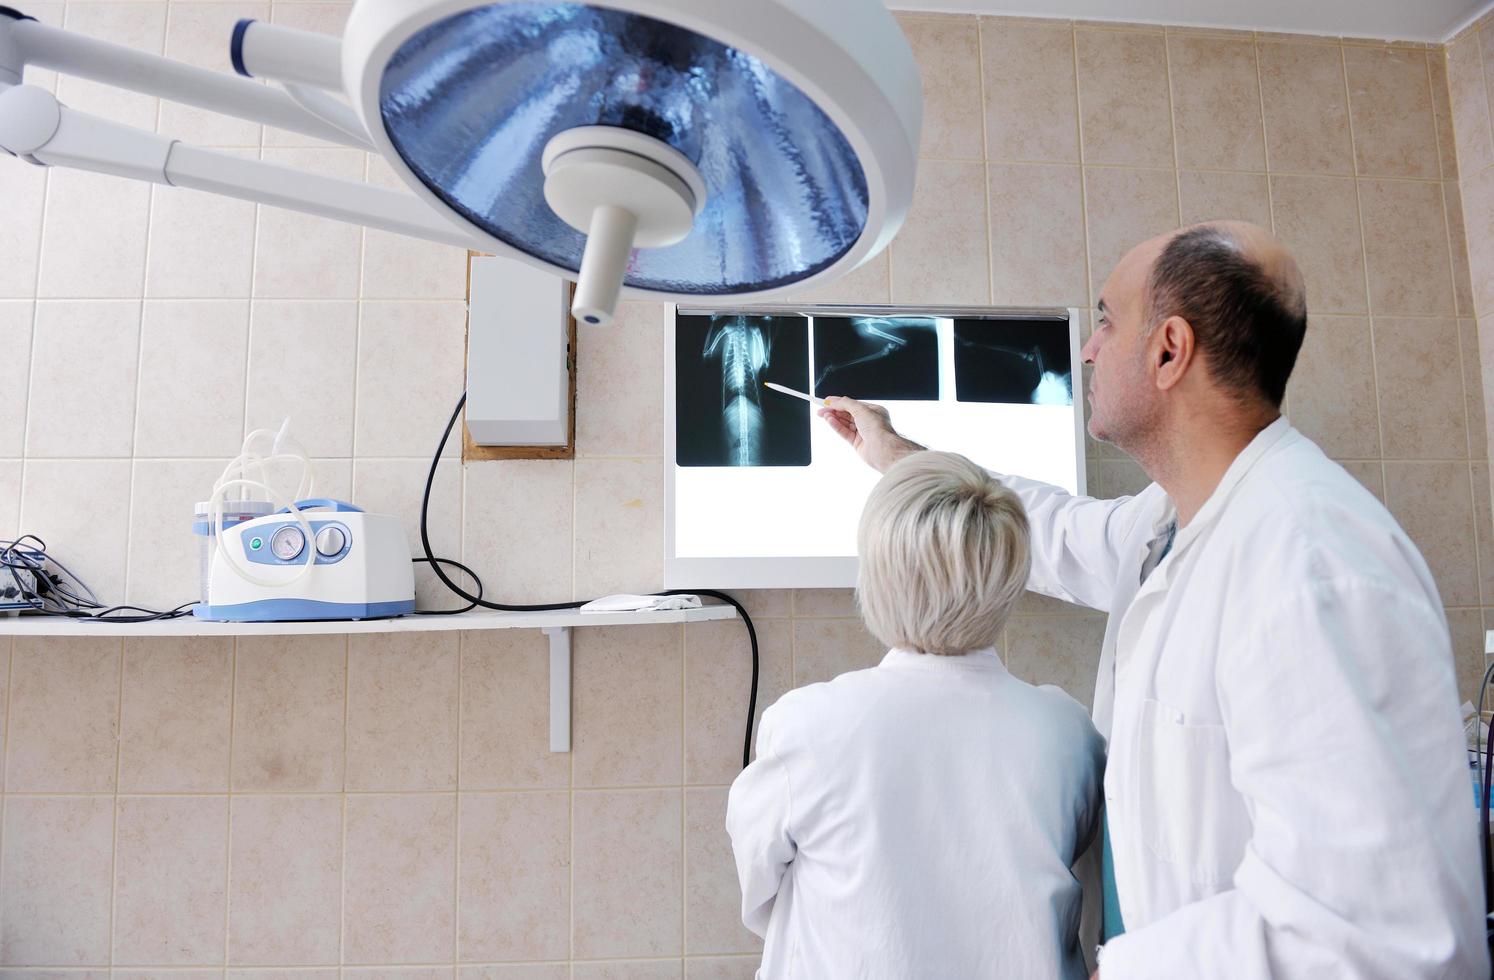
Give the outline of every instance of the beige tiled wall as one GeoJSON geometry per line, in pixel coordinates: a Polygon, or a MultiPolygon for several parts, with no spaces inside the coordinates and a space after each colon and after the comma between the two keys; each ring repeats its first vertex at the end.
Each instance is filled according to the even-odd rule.
{"type": "MultiPolygon", "coordinates": [[[[576,635],[573,753],[548,752],[545,644],[537,633],[182,642],[0,641],[4,812],[0,824],[0,971],[256,977],[553,978],[750,977],[756,944],[737,922],[735,882],[720,818],[738,759],[749,665],[739,623],[586,631],[576,635]]],[[[1479,177],[1494,178],[1481,55],[1450,62],[1453,90],[1478,97],[1449,103],[1442,51],[1425,47],[968,17],[912,16],[903,21],[925,70],[927,117],[915,212],[890,250],[819,297],[867,302],[1091,305],[1110,265],[1137,239],[1204,217],[1240,216],[1275,226],[1309,273],[1313,327],[1288,402],[1293,419],[1389,504],[1426,551],[1450,610],[1465,686],[1477,675],[1484,604],[1494,608],[1484,397],[1460,200],[1478,229],[1479,177]]],[[[216,198],[0,161],[0,528],[39,532],[107,595],[160,604],[192,597],[196,567],[185,515],[247,431],[289,415],[319,462],[326,491],[413,519],[429,453],[462,383],[463,256],[453,251],[216,198]]],[[[442,466],[431,502],[435,547],[481,568],[491,593],[531,601],[657,587],[662,565],[662,397],[662,366],[663,310],[629,304],[611,329],[581,328],[577,459],[442,466]]],[[[38,18],[222,69],[228,27],[243,15],[336,32],[340,4],[276,3],[26,3],[38,18]]],[[[879,657],[843,591],[752,593],[762,647],[762,702],[879,657]]],[[[362,155],[65,78],[60,93],[72,105],[201,143],[342,175],[392,179],[362,155]]],[[[1091,697],[1102,616],[1031,597],[1007,630],[1002,650],[1014,672],[1091,697]]],[[[1089,446],[1091,487],[1107,496],[1144,482],[1135,464],[1104,445],[1089,446]]],[[[1475,255],[1494,254],[1494,235],[1473,236],[1475,255]]],[[[1494,269],[1473,282],[1494,297],[1494,269]]]]}
{"type": "MultiPolygon", "coordinates": [[[[1489,372],[1494,369],[1494,127],[1491,123],[1491,94],[1494,90],[1494,17],[1487,15],[1448,42],[1445,57],[1460,182],[1447,186],[1450,220],[1458,222],[1453,233],[1466,235],[1472,306],[1477,318],[1474,327],[1460,321],[1465,346],[1477,347],[1484,355],[1481,379],[1471,376],[1475,365],[1467,365],[1470,374],[1467,386],[1470,396],[1481,381],[1484,397],[1481,404],[1469,403],[1470,416],[1475,411],[1487,414],[1489,397],[1494,396],[1494,386],[1489,383],[1489,372]]],[[[1487,478],[1474,481],[1474,507],[1481,534],[1487,530],[1491,518],[1487,478]]],[[[1485,534],[1479,541],[1479,560],[1484,563],[1494,562],[1485,534]]],[[[1486,626],[1494,626],[1494,618],[1486,626]]]]}

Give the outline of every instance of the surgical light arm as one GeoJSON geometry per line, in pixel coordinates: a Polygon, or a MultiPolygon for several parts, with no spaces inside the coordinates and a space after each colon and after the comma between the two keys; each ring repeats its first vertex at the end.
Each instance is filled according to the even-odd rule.
{"type": "Polygon", "coordinates": [[[300,64],[324,67],[293,72],[285,58],[282,91],[239,77],[195,67],[0,13],[0,148],[40,165],[60,166],[190,188],[294,210],[461,247],[481,247],[477,241],[411,194],[356,182],[333,179],[282,166],[191,146],[175,139],[69,109],[44,89],[22,83],[24,67],[46,68],[365,150],[372,146],[351,108],[317,86],[335,82],[335,39],[271,25],[256,25],[257,41],[269,35],[302,58],[300,64]]]}

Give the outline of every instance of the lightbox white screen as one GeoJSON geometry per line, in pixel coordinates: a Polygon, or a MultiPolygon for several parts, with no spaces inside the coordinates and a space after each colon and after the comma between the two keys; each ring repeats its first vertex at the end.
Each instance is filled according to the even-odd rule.
{"type": "MultiPolygon", "coordinates": [[[[850,557],[856,554],[856,529],[865,498],[879,477],[822,419],[811,420],[811,463],[807,466],[678,467],[672,458],[674,558],[850,557]]],[[[957,452],[994,471],[1018,474],[1078,492],[1076,405],[1057,406],[956,401],[953,374],[952,320],[940,320],[940,399],[936,401],[882,401],[900,433],[931,448],[957,452]]]]}

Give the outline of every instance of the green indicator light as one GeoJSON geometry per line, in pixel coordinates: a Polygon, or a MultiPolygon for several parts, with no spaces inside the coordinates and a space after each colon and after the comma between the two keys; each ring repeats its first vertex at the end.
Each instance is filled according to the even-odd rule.
{"type": "Polygon", "coordinates": [[[256,536],[250,540],[250,546],[251,550],[256,551],[261,550],[264,542],[262,538],[256,536]]]}

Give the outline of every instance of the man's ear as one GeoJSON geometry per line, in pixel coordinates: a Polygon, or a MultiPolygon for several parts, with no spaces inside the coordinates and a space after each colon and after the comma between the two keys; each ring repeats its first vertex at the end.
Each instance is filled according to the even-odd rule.
{"type": "Polygon", "coordinates": [[[1149,354],[1158,390],[1168,390],[1177,385],[1187,373],[1195,354],[1195,339],[1191,324],[1181,316],[1170,316],[1152,330],[1149,340],[1149,354]]]}

